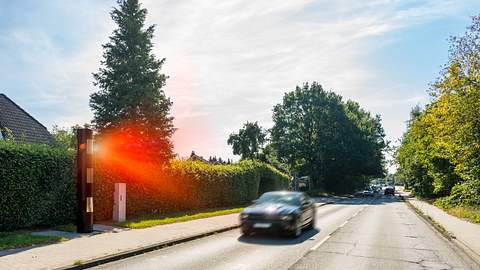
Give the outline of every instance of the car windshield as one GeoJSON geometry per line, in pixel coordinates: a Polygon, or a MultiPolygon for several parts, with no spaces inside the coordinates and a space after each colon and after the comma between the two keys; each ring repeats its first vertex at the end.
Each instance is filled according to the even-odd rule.
{"type": "Polygon", "coordinates": [[[291,205],[295,206],[299,206],[300,204],[300,196],[295,194],[288,194],[270,193],[266,193],[261,196],[257,201],[257,203],[278,203],[291,205]]]}

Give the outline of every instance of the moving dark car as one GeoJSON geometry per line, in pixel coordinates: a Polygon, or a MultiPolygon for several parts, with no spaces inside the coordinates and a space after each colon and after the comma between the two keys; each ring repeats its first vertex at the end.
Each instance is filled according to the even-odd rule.
{"type": "Polygon", "coordinates": [[[388,186],[384,188],[384,195],[393,195],[395,194],[395,190],[394,187],[390,186],[388,186]]]}
{"type": "Polygon", "coordinates": [[[263,194],[259,199],[255,200],[253,205],[244,209],[240,216],[241,228],[243,235],[249,235],[254,232],[261,231],[267,231],[279,233],[285,233],[293,237],[300,236],[304,228],[310,229],[314,227],[316,210],[314,201],[305,194],[301,192],[295,192],[282,191],[278,192],[268,192],[263,194]]]}

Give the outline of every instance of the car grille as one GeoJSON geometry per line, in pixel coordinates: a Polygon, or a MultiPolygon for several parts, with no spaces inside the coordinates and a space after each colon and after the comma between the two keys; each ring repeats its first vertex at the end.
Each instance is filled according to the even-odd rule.
{"type": "Polygon", "coordinates": [[[280,216],[276,215],[258,214],[249,214],[248,219],[248,220],[259,221],[269,221],[276,220],[280,219],[280,216]]]}
{"type": "Polygon", "coordinates": [[[248,219],[251,220],[264,220],[269,219],[267,215],[263,214],[249,214],[248,219]]]}

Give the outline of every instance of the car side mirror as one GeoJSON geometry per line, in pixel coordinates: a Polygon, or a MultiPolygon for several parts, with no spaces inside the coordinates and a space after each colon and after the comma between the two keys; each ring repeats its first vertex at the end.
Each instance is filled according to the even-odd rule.
{"type": "Polygon", "coordinates": [[[257,203],[259,201],[256,199],[251,201],[253,202],[251,203],[257,203]]]}

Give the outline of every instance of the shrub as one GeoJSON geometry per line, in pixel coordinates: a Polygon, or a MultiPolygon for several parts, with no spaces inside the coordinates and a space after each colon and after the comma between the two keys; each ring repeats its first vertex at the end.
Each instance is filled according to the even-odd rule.
{"type": "MultiPolygon", "coordinates": [[[[234,206],[245,204],[258,197],[261,193],[272,190],[287,189],[289,178],[271,166],[261,162],[245,161],[228,165],[214,165],[191,161],[173,161],[168,168],[159,168],[159,166],[146,166],[138,170],[141,175],[132,175],[97,160],[94,187],[94,214],[96,220],[108,220],[112,219],[114,182],[127,182],[127,216],[156,213],[160,214],[190,210],[234,206]]],[[[0,149],[0,231],[60,225],[74,222],[76,208],[74,168],[74,153],[61,149],[43,145],[21,144],[5,141],[1,141],[0,149]]]]}
{"type": "Polygon", "coordinates": [[[43,226],[49,226],[71,222],[75,217],[75,187],[73,179],[73,155],[63,150],[50,147],[45,145],[19,144],[3,140],[0,144],[0,231],[43,226]]]}
{"type": "Polygon", "coordinates": [[[480,206],[480,182],[477,178],[477,180],[470,180],[460,184],[456,184],[452,189],[451,194],[447,199],[450,205],[455,205],[476,206],[480,206]]]}
{"type": "Polygon", "coordinates": [[[249,161],[243,161],[235,164],[223,165],[212,165],[197,161],[173,161],[169,168],[158,169],[154,172],[150,173],[148,179],[141,179],[120,173],[112,168],[97,166],[97,179],[95,183],[95,219],[100,220],[110,219],[112,215],[113,196],[114,182],[127,182],[127,215],[131,217],[142,214],[161,213],[220,207],[236,206],[248,203],[262,193],[267,191],[284,189],[288,188],[289,178],[271,166],[264,163],[249,161]]]}

